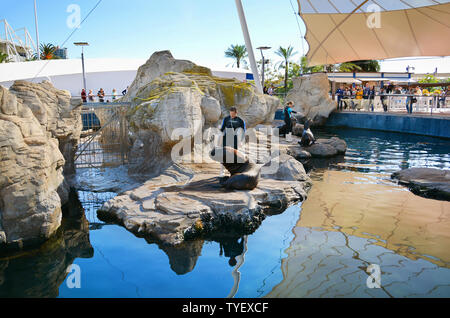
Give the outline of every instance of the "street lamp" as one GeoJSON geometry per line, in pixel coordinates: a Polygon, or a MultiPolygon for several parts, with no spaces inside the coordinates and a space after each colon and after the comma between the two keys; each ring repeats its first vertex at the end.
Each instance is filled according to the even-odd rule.
{"type": "Polygon", "coordinates": [[[82,48],[82,53],[81,57],[82,61],[82,67],[83,79],[84,89],[87,94],[86,81],[85,71],[84,56],[84,46],[89,46],[89,43],[87,42],[74,42],[74,45],[77,46],[81,46],[82,48]]]}
{"type": "Polygon", "coordinates": [[[271,47],[264,46],[256,48],[259,49],[261,53],[262,59],[262,86],[264,89],[265,83],[265,58],[263,52],[264,50],[268,50],[272,48],[271,47]]]}

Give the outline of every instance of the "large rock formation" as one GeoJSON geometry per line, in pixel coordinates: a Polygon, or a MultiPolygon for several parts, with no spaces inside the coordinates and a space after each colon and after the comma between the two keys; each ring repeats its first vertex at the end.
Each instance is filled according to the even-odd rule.
{"type": "Polygon", "coordinates": [[[170,165],[170,151],[176,142],[172,138],[172,134],[179,128],[186,129],[190,136],[202,135],[205,129],[220,126],[220,120],[228,114],[228,110],[234,106],[238,108],[239,116],[245,120],[248,128],[261,124],[271,122],[280,103],[277,98],[259,94],[252,85],[232,79],[225,79],[212,76],[210,70],[188,61],[174,59],[169,51],[155,52],[146,63],[139,68],[136,79],[130,87],[124,99],[132,102],[133,106],[128,113],[130,125],[134,136],[134,142],[130,156],[131,165],[129,171],[144,173],[159,173],[161,169],[170,165]],[[160,165],[166,163],[164,167],[160,165]]]}
{"type": "Polygon", "coordinates": [[[120,224],[135,234],[160,243],[164,246],[181,246],[187,239],[201,237],[214,233],[250,233],[258,227],[266,215],[282,211],[289,205],[306,198],[311,182],[302,165],[290,156],[267,155],[269,148],[273,149],[276,145],[264,138],[258,141],[257,133],[245,143],[248,148],[245,154],[250,160],[256,182],[260,169],[263,174],[258,183],[246,185],[246,192],[221,188],[219,180],[220,165],[209,156],[213,146],[211,137],[221,138],[213,133],[214,128],[219,126],[223,118],[229,114],[229,109],[235,106],[249,128],[264,124],[271,124],[280,102],[277,98],[257,93],[252,85],[231,79],[213,77],[210,70],[187,61],[175,60],[168,51],[154,53],[147,63],[141,67],[125,99],[133,103],[128,113],[129,123],[133,133],[134,143],[130,156],[130,172],[153,173],[153,177],[138,188],[123,193],[105,204],[98,213],[99,218],[120,224]],[[181,156],[200,155],[201,161],[179,162],[172,159],[172,152],[181,156]],[[187,149],[180,149],[179,135],[186,137],[182,143],[187,149]],[[271,167],[281,167],[273,172],[271,167]],[[177,150],[184,150],[182,155],[177,150]]]}
{"type": "Polygon", "coordinates": [[[19,81],[12,86],[10,91],[0,86],[0,246],[4,243],[13,248],[21,248],[25,245],[38,243],[47,239],[59,228],[61,221],[61,200],[65,201],[68,197],[68,190],[64,180],[63,171],[66,161],[60,150],[60,146],[69,159],[73,151],[71,147],[79,137],[81,129],[81,118],[78,111],[73,111],[69,93],[57,90],[49,83],[36,84],[19,81]]]}
{"type": "Polygon", "coordinates": [[[393,173],[391,178],[399,180],[399,183],[408,187],[414,194],[425,197],[434,199],[450,201],[450,170],[445,170],[429,168],[410,168],[393,173]]]}
{"type": "Polygon", "coordinates": [[[306,75],[297,78],[293,78],[293,89],[287,94],[287,100],[293,101],[295,106],[294,110],[300,113],[299,117],[305,117],[312,120],[314,126],[323,125],[331,112],[337,108],[336,102],[335,102],[329,97],[330,87],[327,74],[323,73],[318,73],[316,74],[306,75]]]}
{"type": "MultiPolygon", "coordinates": [[[[213,163],[181,168],[177,166],[171,167],[159,176],[148,181],[140,187],[122,194],[104,204],[98,214],[99,218],[120,224],[138,236],[149,237],[165,245],[175,246],[181,244],[187,239],[196,238],[218,232],[248,234],[256,230],[267,215],[282,211],[292,204],[305,199],[311,186],[311,181],[304,169],[303,165],[290,156],[284,155],[274,159],[279,168],[275,174],[264,174],[260,180],[257,188],[251,191],[231,191],[224,189],[219,185],[218,177],[220,170],[220,165],[213,163]]],[[[275,163],[271,162],[266,165],[275,163]]]]}

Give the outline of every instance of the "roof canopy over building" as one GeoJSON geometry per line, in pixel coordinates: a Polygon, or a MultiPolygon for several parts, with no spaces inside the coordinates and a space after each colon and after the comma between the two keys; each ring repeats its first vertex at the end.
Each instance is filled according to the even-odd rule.
{"type": "Polygon", "coordinates": [[[311,66],[323,64],[335,64],[355,60],[378,59],[384,59],[409,56],[445,56],[450,55],[450,0],[308,0],[298,0],[299,12],[307,27],[306,39],[310,47],[307,57],[311,66]]]}

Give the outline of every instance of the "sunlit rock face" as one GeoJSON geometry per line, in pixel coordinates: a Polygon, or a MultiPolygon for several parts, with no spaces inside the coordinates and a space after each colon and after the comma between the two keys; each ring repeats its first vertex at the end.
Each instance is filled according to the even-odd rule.
{"type": "Polygon", "coordinates": [[[33,114],[46,131],[50,132],[52,137],[58,139],[59,144],[59,148],[66,161],[64,168],[64,174],[70,174],[75,173],[74,162],[75,153],[80,139],[80,135],[83,127],[81,116],[81,108],[82,102],[80,98],[72,98],[68,91],[56,89],[50,82],[46,81],[39,84],[23,81],[16,81],[9,91],[17,96],[18,101],[30,108],[33,114]]]}
{"type": "Polygon", "coordinates": [[[313,125],[318,126],[323,125],[330,114],[332,112],[337,108],[336,104],[329,96],[330,87],[327,74],[323,73],[318,73],[296,78],[293,78],[293,89],[287,94],[287,100],[294,102],[294,110],[298,112],[308,119],[313,120],[313,125]]]}
{"type": "Polygon", "coordinates": [[[180,129],[185,129],[190,136],[202,135],[206,129],[219,126],[231,107],[236,107],[241,118],[245,120],[247,127],[253,127],[257,125],[271,122],[280,103],[278,99],[270,96],[259,94],[252,85],[237,80],[214,77],[209,69],[195,64],[189,61],[174,59],[169,51],[155,52],[146,63],[139,68],[136,78],[124,99],[131,102],[133,106],[128,113],[129,121],[134,136],[134,145],[130,154],[131,171],[144,173],[159,172],[161,162],[170,163],[170,151],[176,142],[172,137],[180,129]],[[156,158],[150,161],[145,158],[156,158]]]}
{"type": "Polygon", "coordinates": [[[68,190],[64,180],[63,172],[65,167],[70,171],[71,166],[65,166],[66,161],[60,149],[70,158],[74,144],[78,141],[81,130],[81,121],[80,112],[71,111],[72,107],[69,93],[57,90],[49,83],[35,84],[22,81],[18,81],[8,90],[0,86],[0,244],[5,243],[12,248],[21,248],[27,244],[36,244],[49,238],[59,228],[61,221],[61,201],[68,200],[68,190]]]}

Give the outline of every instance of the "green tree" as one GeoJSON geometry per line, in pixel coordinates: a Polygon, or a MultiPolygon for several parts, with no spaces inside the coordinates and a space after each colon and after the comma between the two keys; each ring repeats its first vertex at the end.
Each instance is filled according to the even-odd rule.
{"type": "Polygon", "coordinates": [[[11,61],[8,55],[8,54],[0,52],[0,63],[7,63],[11,61]]]}
{"type": "Polygon", "coordinates": [[[241,64],[248,55],[245,45],[231,45],[225,52],[225,57],[235,59],[237,68],[240,68],[241,64]]]}
{"type": "Polygon", "coordinates": [[[367,72],[379,72],[381,68],[381,67],[378,61],[376,60],[360,60],[358,61],[352,61],[348,62],[356,65],[360,67],[361,68],[360,71],[367,72]]]}
{"type": "Polygon", "coordinates": [[[338,67],[338,70],[341,72],[351,72],[360,71],[362,70],[361,66],[358,65],[354,63],[350,62],[343,62],[345,63],[341,63],[338,67]]]}
{"type": "Polygon", "coordinates": [[[289,48],[284,48],[280,46],[278,50],[274,53],[283,58],[283,60],[279,65],[279,69],[285,68],[284,87],[285,92],[287,92],[288,84],[289,66],[291,62],[292,57],[298,53],[294,52],[294,48],[291,46],[287,47],[289,48]]]}
{"type": "Polygon", "coordinates": [[[424,78],[422,78],[419,80],[417,81],[420,83],[438,83],[439,81],[435,76],[431,74],[427,74],[424,78]]]}

